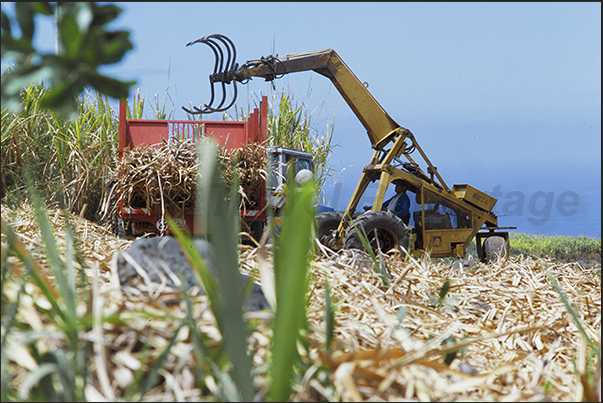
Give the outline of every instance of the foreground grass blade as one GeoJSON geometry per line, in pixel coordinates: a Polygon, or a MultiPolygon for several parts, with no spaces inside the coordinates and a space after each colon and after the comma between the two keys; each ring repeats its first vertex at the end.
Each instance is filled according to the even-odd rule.
{"type": "Polygon", "coordinates": [[[218,162],[218,148],[214,141],[205,141],[199,143],[199,154],[201,158],[200,198],[200,216],[206,227],[210,239],[212,260],[217,280],[217,286],[220,296],[220,304],[212,307],[221,333],[224,340],[224,347],[233,365],[232,376],[244,401],[252,401],[254,393],[251,374],[252,361],[247,351],[247,328],[243,318],[244,289],[239,268],[238,255],[240,220],[237,191],[238,181],[235,174],[229,193],[221,178],[222,174],[218,162]]]}
{"type": "Polygon", "coordinates": [[[25,247],[15,238],[11,228],[2,221],[2,231],[11,241],[9,248],[23,263],[28,273],[40,289],[52,307],[47,316],[64,332],[68,345],[67,349],[60,348],[43,354],[38,351],[36,345],[31,345],[32,354],[46,362],[53,362],[57,369],[50,371],[42,369],[31,372],[18,393],[22,397],[27,397],[32,392],[34,401],[43,395],[50,400],[68,401],[83,400],[87,381],[88,351],[80,338],[80,333],[87,330],[85,322],[78,319],[77,304],[74,237],[72,229],[68,223],[65,236],[66,242],[66,255],[64,259],[61,258],[55,237],[45,208],[30,182],[29,189],[48,263],[54,274],[54,279],[58,285],[58,291],[48,279],[41,275],[40,268],[25,247]],[[61,385],[57,389],[54,385],[61,385]]]}
{"type": "Polygon", "coordinates": [[[294,363],[297,357],[297,344],[299,337],[299,333],[306,321],[306,295],[308,284],[308,270],[312,240],[312,227],[314,220],[314,210],[312,206],[314,195],[314,184],[309,182],[299,187],[295,186],[295,182],[291,176],[288,181],[289,185],[286,196],[287,200],[284,207],[281,234],[277,241],[274,260],[276,296],[277,307],[273,329],[272,352],[272,359],[270,368],[271,380],[268,393],[268,399],[272,401],[288,401],[291,393],[291,383],[294,373],[294,363]]]}
{"type": "Polygon", "coordinates": [[[555,277],[547,270],[546,265],[541,261],[540,263],[549,281],[558,294],[564,305],[567,311],[570,315],[572,319],[583,336],[596,355],[599,363],[601,362],[600,348],[590,336],[585,328],[583,323],[574,306],[569,299],[568,299],[560,285],[558,283],[555,277]]]}
{"type": "Polygon", "coordinates": [[[47,279],[39,275],[40,269],[23,244],[15,236],[13,231],[8,224],[2,221],[2,233],[7,234],[7,238],[11,239],[10,248],[15,255],[23,264],[27,272],[38,286],[52,307],[53,311],[56,315],[49,315],[50,319],[56,324],[60,326],[61,325],[57,320],[57,316],[65,323],[67,320],[64,312],[57,300],[59,292],[47,281],[47,279]]]}
{"type": "Polygon", "coordinates": [[[204,338],[197,325],[193,315],[193,304],[188,292],[189,285],[185,276],[180,271],[178,275],[181,282],[182,282],[181,293],[186,305],[186,317],[184,324],[189,327],[191,334],[191,343],[193,347],[193,351],[197,359],[197,370],[200,371],[197,375],[198,378],[203,378],[203,373],[207,372],[209,368],[209,364],[207,361],[209,356],[209,352],[204,338]]]}
{"type": "Polygon", "coordinates": [[[49,264],[55,276],[66,308],[67,318],[67,324],[73,331],[76,326],[76,305],[75,282],[69,281],[70,275],[65,273],[65,264],[60,257],[54,234],[44,206],[42,202],[31,185],[30,191],[36,217],[49,264]]]}
{"type": "Polygon", "coordinates": [[[335,307],[332,302],[330,288],[328,281],[325,280],[324,284],[325,290],[325,338],[326,336],[325,347],[326,351],[330,350],[334,334],[335,322],[335,307]]]}
{"type": "MultiPolygon", "coordinates": [[[[220,295],[218,291],[216,282],[197,249],[196,249],[192,240],[181,231],[173,220],[171,216],[167,215],[166,218],[169,227],[179,243],[184,252],[187,254],[191,261],[191,265],[199,277],[202,286],[210,301],[211,307],[219,307],[221,303],[220,300],[220,295]]],[[[217,317],[216,320],[220,320],[217,317]]]]}
{"type": "Polygon", "coordinates": [[[383,285],[390,286],[391,282],[384,268],[384,264],[380,255],[378,260],[371,246],[368,241],[368,237],[363,227],[357,227],[353,220],[351,222],[355,229],[363,246],[364,250],[368,253],[372,261],[374,270],[377,275],[381,278],[383,285]]]}
{"type": "Polygon", "coordinates": [[[182,325],[180,325],[174,332],[168,343],[166,347],[152,365],[145,377],[140,391],[140,398],[147,394],[155,385],[160,377],[159,370],[163,367],[169,356],[170,352],[176,341],[177,337],[182,325]]]}

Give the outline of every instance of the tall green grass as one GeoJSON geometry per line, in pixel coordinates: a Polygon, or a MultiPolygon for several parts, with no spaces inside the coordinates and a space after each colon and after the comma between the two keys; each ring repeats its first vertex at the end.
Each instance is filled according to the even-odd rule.
{"type": "Polygon", "coordinates": [[[67,121],[54,111],[40,108],[40,101],[47,90],[45,84],[38,84],[24,89],[21,94],[24,107],[20,113],[14,114],[2,109],[1,124],[2,128],[1,143],[2,197],[5,202],[18,204],[29,197],[24,179],[29,175],[37,191],[46,203],[57,205],[62,202],[69,211],[95,221],[99,220],[97,214],[105,194],[105,184],[116,164],[118,141],[117,117],[110,107],[107,97],[97,94],[85,93],[78,99],[79,115],[74,119],[67,121]]]}
{"type": "MultiPolygon", "coordinates": [[[[595,264],[601,264],[601,239],[592,237],[580,236],[575,237],[565,236],[555,236],[535,235],[511,232],[509,234],[510,254],[517,256],[522,255],[537,258],[550,258],[566,262],[574,262],[579,261],[590,265],[595,264]]],[[[475,241],[474,239],[470,244],[466,251],[467,255],[477,256],[475,241]]]]}
{"type": "MultiPolygon", "coordinates": [[[[320,126],[312,122],[313,113],[309,111],[306,105],[295,100],[294,95],[286,93],[283,89],[279,95],[274,95],[269,104],[267,130],[267,144],[271,146],[295,149],[312,154],[313,158],[316,193],[320,194],[327,180],[333,175],[334,171],[328,164],[328,160],[334,149],[332,138],[334,127],[333,119],[324,119],[320,126]]],[[[241,120],[246,119],[248,115],[243,107],[235,105],[231,111],[225,112],[224,119],[241,120]]]]}
{"type": "Polygon", "coordinates": [[[150,118],[145,112],[145,105],[148,104],[152,110],[152,118],[159,120],[168,120],[173,117],[174,109],[174,103],[167,89],[160,100],[158,94],[154,94],[153,103],[147,100],[145,94],[141,93],[141,89],[139,87],[132,97],[132,103],[127,102],[128,106],[126,110],[126,119],[146,119],[150,118]]]}
{"type": "Polygon", "coordinates": [[[510,250],[512,254],[521,254],[539,257],[547,257],[559,259],[567,261],[584,260],[601,261],[601,239],[582,236],[575,237],[534,235],[510,233],[510,250]]]}
{"type": "MultiPolygon", "coordinates": [[[[184,250],[189,251],[197,274],[211,302],[211,307],[224,340],[224,354],[227,358],[226,364],[220,365],[217,359],[210,364],[220,374],[231,374],[230,377],[218,376],[224,399],[231,401],[286,401],[290,399],[298,354],[298,342],[306,325],[306,294],[308,290],[310,254],[312,242],[314,183],[309,182],[299,187],[294,184],[287,189],[287,201],[282,216],[283,220],[280,234],[273,244],[272,254],[274,263],[273,270],[276,304],[272,325],[273,333],[269,366],[269,385],[266,392],[256,388],[251,377],[252,367],[247,345],[248,329],[242,317],[244,291],[241,284],[238,258],[238,235],[240,228],[237,198],[237,181],[236,174],[229,190],[222,182],[221,166],[217,161],[217,146],[213,141],[200,142],[200,162],[204,175],[200,177],[198,211],[210,239],[216,277],[214,278],[195,249],[190,238],[175,229],[176,235],[184,250]]],[[[194,337],[195,351],[207,351],[200,337],[194,337]]],[[[192,324],[194,334],[200,334],[200,330],[192,324]]]]}
{"type": "Polygon", "coordinates": [[[6,240],[6,250],[2,251],[2,347],[3,353],[1,373],[2,377],[2,401],[34,400],[39,401],[84,401],[86,385],[88,384],[90,352],[85,336],[91,329],[91,316],[89,311],[81,313],[79,309],[90,305],[87,300],[87,294],[80,289],[82,272],[76,269],[83,262],[79,256],[72,226],[67,222],[65,238],[67,246],[64,257],[60,254],[56,239],[42,200],[38,197],[34,189],[30,187],[31,197],[40,231],[46,257],[54,278],[49,281],[32,256],[18,240],[9,225],[2,220],[2,233],[6,240]],[[50,308],[39,310],[50,324],[47,331],[36,331],[20,321],[17,316],[21,302],[20,297],[24,293],[26,282],[30,282],[41,291],[50,308]],[[20,382],[17,389],[11,378],[8,360],[3,352],[15,343],[24,343],[24,347],[37,363],[20,382]],[[56,337],[59,332],[59,347],[50,351],[43,351],[36,341],[51,337],[56,337]],[[17,298],[12,300],[6,296],[4,286],[10,281],[18,282],[20,288],[17,298]],[[18,278],[9,259],[9,254],[20,260],[27,273],[24,277],[18,278]]]}
{"type": "MultiPolygon", "coordinates": [[[[242,316],[243,296],[238,259],[238,235],[240,228],[237,198],[237,176],[228,190],[222,182],[221,165],[217,163],[217,145],[210,141],[199,144],[203,175],[199,182],[200,195],[198,207],[198,214],[206,225],[206,230],[211,242],[211,249],[217,278],[213,277],[196,251],[189,238],[176,229],[176,236],[186,251],[191,251],[195,269],[211,302],[211,307],[224,340],[224,353],[228,357],[227,364],[220,366],[217,361],[212,364],[220,373],[230,373],[232,377],[218,377],[220,383],[232,378],[232,383],[220,385],[229,401],[254,401],[266,399],[270,401],[288,401],[291,394],[298,354],[298,342],[302,336],[301,332],[306,326],[306,295],[308,287],[312,240],[314,185],[311,181],[299,187],[290,177],[292,185],[287,190],[287,202],[284,207],[281,231],[273,244],[273,271],[276,301],[276,308],[272,325],[273,332],[269,368],[269,385],[265,397],[253,384],[251,377],[251,360],[247,347],[248,330],[242,316]]],[[[208,349],[201,342],[201,338],[195,338],[197,352],[208,349]]],[[[193,329],[193,334],[199,334],[199,329],[193,329]]]]}
{"type": "Polygon", "coordinates": [[[317,193],[321,192],[326,182],[333,172],[326,162],[333,151],[332,137],[334,129],[333,121],[324,120],[322,129],[316,128],[312,123],[312,115],[304,104],[299,105],[294,99],[292,95],[288,94],[283,91],[278,99],[278,109],[273,104],[268,117],[268,145],[297,149],[312,154],[315,168],[315,180],[317,193]]]}

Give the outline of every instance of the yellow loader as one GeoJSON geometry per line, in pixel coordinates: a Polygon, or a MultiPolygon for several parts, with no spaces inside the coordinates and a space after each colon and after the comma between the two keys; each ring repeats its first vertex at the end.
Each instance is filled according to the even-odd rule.
{"type": "Polygon", "coordinates": [[[360,237],[365,236],[372,248],[386,252],[397,251],[417,257],[427,252],[433,257],[464,257],[469,244],[475,239],[478,257],[484,261],[507,255],[509,251],[509,235],[507,231],[516,227],[498,227],[498,217],[492,212],[496,199],[468,184],[455,184],[450,188],[422,149],[411,131],[399,125],[380,105],[334,50],[330,49],[315,52],[265,57],[247,62],[240,66],[236,63],[236,51],[233,42],[222,34],[212,34],[190,42],[186,46],[203,43],[211,47],[216,57],[214,73],[210,75],[211,101],[201,108],[183,109],[192,114],[224,111],[233,105],[237,94],[236,83],[246,83],[255,76],[271,81],[290,73],[312,71],[329,78],[366,130],[374,153],[370,161],[364,168],[351,198],[344,212],[326,212],[316,215],[317,236],[322,244],[334,250],[362,247],[360,237]],[[408,191],[413,193],[418,208],[411,213],[414,225],[410,227],[398,216],[382,209],[386,191],[391,182],[402,179],[406,183],[408,191]],[[371,208],[359,214],[356,209],[369,184],[379,183],[371,208]],[[231,83],[234,87],[234,98],[228,102],[226,88],[231,83]],[[215,97],[214,84],[221,84],[222,95],[219,99],[215,97]],[[416,153],[426,167],[425,172],[411,155],[416,153]]]}

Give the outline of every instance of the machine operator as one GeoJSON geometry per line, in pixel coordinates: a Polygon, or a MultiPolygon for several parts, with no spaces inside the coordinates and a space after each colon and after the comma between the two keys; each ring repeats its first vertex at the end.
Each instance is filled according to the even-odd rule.
{"type": "MultiPolygon", "coordinates": [[[[395,186],[395,190],[396,194],[392,197],[384,202],[381,210],[386,211],[391,211],[401,218],[406,225],[408,225],[410,218],[410,199],[406,193],[407,185],[405,181],[401,179],[397,179],[392,182],[395,186]]],[[[372,206],[364,206],[364,210],[369,210],[372,206]]]]}

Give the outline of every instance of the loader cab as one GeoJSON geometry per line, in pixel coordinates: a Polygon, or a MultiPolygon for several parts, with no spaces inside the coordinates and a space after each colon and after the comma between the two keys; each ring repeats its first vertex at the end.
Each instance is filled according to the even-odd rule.
{"type": "Polygon", "coordinates": [[[294,175],[303,169],[307,169],[314,173],[314,166],[312,160],[312,154],[296,150],[280,147],[267,147],[267,154],[269,171],[267,186],[267,190],[269,194],[283,188],[283,185],[286,184],[287,178],[287,168],[290,162],[292,163],[294,168],[294,175]]]}
{"type": "MultiPolygon", "coordinates": [[[[267,189],[267,204],[277,211],[283,206],[285,201],[283,192],[284,186],[287,182],[287,170],[290,163],[294,169],[293,175],[297,175],[301,170],[308,170],[314,173],[314,166],[312,158],[312,154],[297,150],[286,148],[269,146],[267,149],[267,162],[268,170],[266,191],[267,189]]],[[[331,211],[335,211],[332,207],[318,202],[314,205],[316,213],[331,211]]],[[[319,199],[325,199],[323,196],[319,199]]]]}

